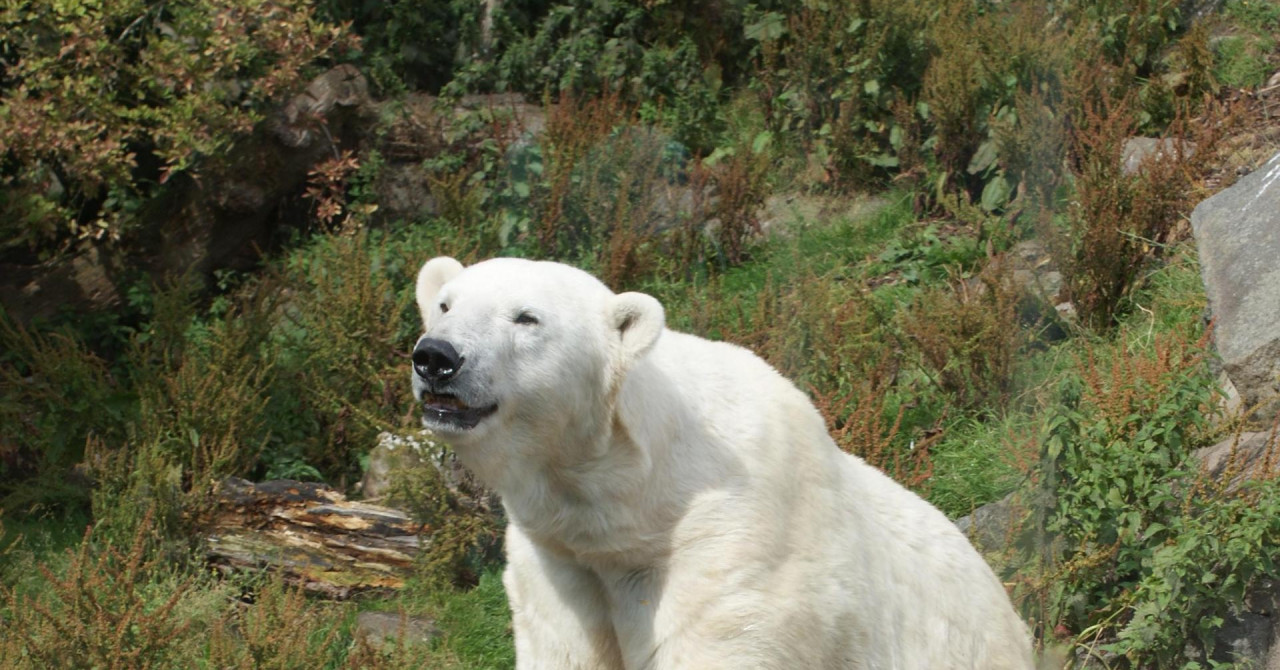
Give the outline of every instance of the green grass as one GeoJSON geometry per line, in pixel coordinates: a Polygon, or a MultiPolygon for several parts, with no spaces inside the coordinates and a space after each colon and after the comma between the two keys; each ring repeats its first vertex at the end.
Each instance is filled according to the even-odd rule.
{"type": "Polygon", "coordinates": [[[511,632],[511,616],[499,571],[491,571],[482,575],[478,585],[471,590],[456,592],[440,599],[438,624],[444,632],[441,645],[456,655],[466,668],[478,670],[497,670],[515,667],[515,655],[511,632]]]}
{"type": "Polygon", "coordinates": [[[1224,37],[1216,46],[1214,75],[1220,83],[1233,87],[1252,88],[1264,84],[1273,69],[1268,62],[1267,57],[1275,48],[1275,39],[1269,36],[1246,34],[1224,37]]]}
{"type": "Polygon", "coordinates": [[[998,500],[1026,481],[1028,463],[1024,460],[1035,452],[1034,432],[1037,428],[1033,418],[1025,414],[1015,414],[1001,419],[991,418],[984,421],[974,418],[966,417],[950,425],[945,436],[932,450],[934,473],[927,496],[928,500],[953,519],[966,515],[982,505],[998,500]]]}
{"type": "Polygon", "coordinates": [[[709,327],[698,328],[696,318],[705,308],[703,301],[709,288],[714,291],[719,302],[737,305],[749,318],[762,293],[767,290],[778,291],[821,276],[841,281],[862,278],[869,267],[868,262],[900,231],[914,222],[909,193],[889,192],[883,206],[872,206],[864,213],[840,216],[831,222],[801,215],[786,232],[773,236],[753,250],[750,261],[724,271],[711,279],[697,278],[692,282],[653,280],[637,288],[655,296],[665,305],[669,327],[719,339],[732,330],[731,325],[714,323],[709,327]]]}
{"type": "Polygon", "coordinates": [[[1273,0],[1232,0],[1224,5],[1224,13],[1234,28],[1233,34],[1222,37],[1214,46],[1214,76],[1221,83],[1229,86],[1247,88],[1261,86],[1276,67],[1268,59],[1276,48],[1276,31],[1280,24],[1280,3],[1273,0]]]}

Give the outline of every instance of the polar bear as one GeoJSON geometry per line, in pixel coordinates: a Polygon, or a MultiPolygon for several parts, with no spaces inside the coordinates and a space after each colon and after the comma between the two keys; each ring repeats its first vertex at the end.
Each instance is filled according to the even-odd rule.
{"type": "Polygon", "coordinates": [[[512,608],[517,664],[521,670],[811,669],[1024,669],[1032,667],[1029,634],[995,575],[945,515],[861,460],[838,450],[809,399],[760,358],[743,348],[665,329],[663,306],[640,292],[615,294],[593,276],[563,264],[503,258],[464,267],[451,257],[427,261],[419,274],[415,292],[426,330],[413,350],[413,386],[427,430],[453,447],[461,462],[500,494],[509,517],[504,581],[512,608]]]}

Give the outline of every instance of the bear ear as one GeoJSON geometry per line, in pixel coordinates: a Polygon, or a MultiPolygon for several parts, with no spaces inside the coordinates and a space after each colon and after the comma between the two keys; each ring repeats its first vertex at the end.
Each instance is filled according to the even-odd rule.
{"type": "Polygon", "coordinates": [[[635,292],[628,292],[613,296],[609,305],[609,323],[614,337],[619,344],[619,368],[626,369],[634,361],[647,352],[656,342],[665,327],[665,313],[661,304],[654,298],[646,294],[635,292]]]}
{"type": "Polygon", "coordinates": [[[436,297],[443,285],[453,278],[463,270],[462,264],[453,258],[444,256],[434,258],[425,263],[418,274],[416,285],[416,299],[424,325],[427,325],[428,317],[436,297]]]}

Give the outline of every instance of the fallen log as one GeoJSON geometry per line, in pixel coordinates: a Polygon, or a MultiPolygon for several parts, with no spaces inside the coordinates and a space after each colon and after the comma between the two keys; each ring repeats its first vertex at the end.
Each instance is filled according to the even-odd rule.
{"type": "Polygon", "coordinates": [[[411,572],[413,563],[430,541],[425,529],[400,510],[347,499],[342,494],[322,484],[282,480],[255,483],[230,477],[216,489],[214,508],[207,525],[206,552],[209,563],[224,573],[265,569],[281,573],[289,583],[302,586],[307,591],[337,599],[345,599],[362,593],[400,589],[411,572]]]}

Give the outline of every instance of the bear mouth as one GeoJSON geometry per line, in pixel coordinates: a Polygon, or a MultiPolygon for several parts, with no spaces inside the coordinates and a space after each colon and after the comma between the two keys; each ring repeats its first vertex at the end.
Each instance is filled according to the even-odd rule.
{"type": "Polygon", "coordinates": [[[427,422],[447,428],[462,429],[470,429],[475,427],[480,421],[496,412],[497,408],[496,404],[478,408],[467,405],[456,396],[449,394],[423,393],[422,400],[424,418],[427,422]]]}

